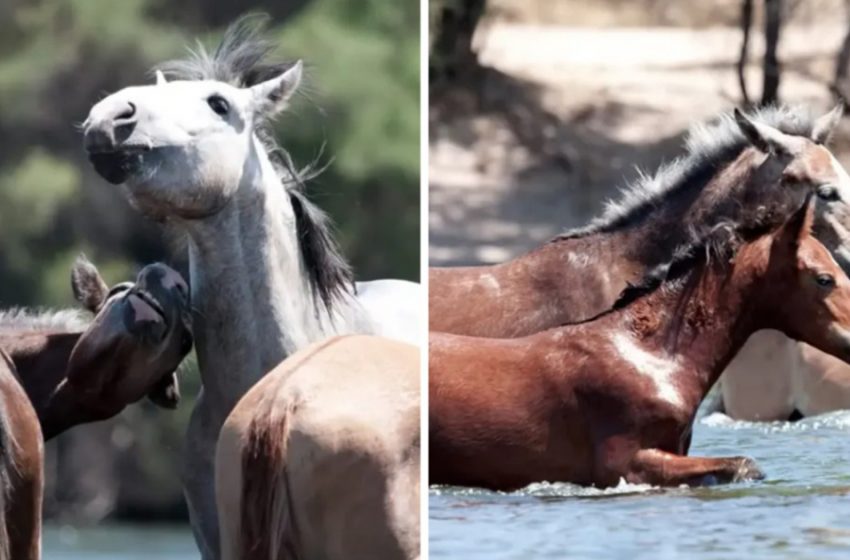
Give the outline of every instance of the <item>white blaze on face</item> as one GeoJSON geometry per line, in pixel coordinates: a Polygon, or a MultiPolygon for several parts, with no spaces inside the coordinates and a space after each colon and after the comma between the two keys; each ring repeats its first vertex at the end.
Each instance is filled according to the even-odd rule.
{"type": "Polygon", "coordinates": [[[658,356],[640,347],[634,339],[626,334],[619,333],[611,337],[614,347],[624,360],[632,365],[637,373],[650,379],[656,387],[658,397],[678,407],[684,406],[684,402],[681,395],[673,383],[673,374],[678,370],[678,363],[674,359],[658,356]]]}

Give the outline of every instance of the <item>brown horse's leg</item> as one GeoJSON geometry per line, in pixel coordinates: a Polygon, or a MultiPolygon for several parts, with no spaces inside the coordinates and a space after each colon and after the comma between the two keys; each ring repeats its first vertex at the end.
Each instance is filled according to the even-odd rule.
{"type": "Polygon", "coordinates": [[[13,488],[10,494],[11,501],[15,507],[9,514],[7,520],[9,530],[11,558],[15,560],[39,560],[41,556],[41,510],[43,494],[43,483],[41,473],[33,473],[25,479],[13,476],[13,488]]]}
{"type": "Polygon", "coordinates": [[[693,485],[701,485],[763,479],[764,475],[752,459],[744,457],[715,458],[682,456],[655,449],[644,449],[637,452],[632,461],[628,481],[635,483],[646,483],[663,486],[674,486],[682,484],[693,485]]]}
{"type": "Polygon", "coordinates": [[[41,556],[41,545],[44,453],[43,438],[38,418],[26,395],[17,383],[5,383],[0,380],[0,396],[6,409],[10,440],[14,442],[12,457],[14,468],[9,472],[10,478],[9,504],[6,512],[6,522],[8,531],[10,557],[14,560],[39,560],[41,556]]]}

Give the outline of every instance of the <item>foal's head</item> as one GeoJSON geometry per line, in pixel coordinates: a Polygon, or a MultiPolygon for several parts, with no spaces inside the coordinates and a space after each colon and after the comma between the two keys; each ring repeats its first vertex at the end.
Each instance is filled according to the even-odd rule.
{"type": "Polygon", "coordinates": [[[266,122],[283,110],[298,87],[302,76],[302,62],[268,64],[263,61],[272,49],[272,44],[257,37],[261,29],[253,18],[242,20],[229,29],[216,51],[210,56],[201,48],[193,60],[173,63],[165,68],[166,73],[181,78],[170,81],[159,71],[156,85],[127,87],[103,99],[92,108],[84,124],[85,147],[97,172],[113,184],[125,183],[135,203],[141,210],[155,217],[176,216],[187,218],[202,218],[214,214],[224,206],[243,181],[271,170],[267,159],[257,157],[262,148],[256,140],[266,122]]]}
{"type": "Polygon", "coordinates": [[[812,200],[796,213],[772,238],[768,263],[771,286],[765,292],[767,298],[774,300],[766,305],[776,316],[784,331],[795,338],[845,360],[850,360],[850,281],[828,250],[811,234],[816,201],[812,200]]]}
{"type": "Polygon", "coordinates": [[[736,110],[733,117],[744,136],[753,147],[767,156],[754,172],[751,179],[771,189],[778,183],[779,188],[805,189],[815,194],[812,227],[815,235],[830,251],[845,271],[850,271],[850,176],[825,146],[842,115],[842,110],[840,106],[813,122],[807,135],[787,134],[755,118],[751,118],[736,110]]]}
{"type": "Polygon", "coordinates": [[[76,299],[96,315],[73,349],[67,368],[67,383],[87,405],[104,412],[114,413],[147,395],[161,407],[175,408],[180,398],[175,371],[192,346],[188,287],[180,274],[164,264],[147,265],[138,275],[135,283],[127,282],[108,288],[93,265],[81,257],[75,264],[72,274],[72,285],[76,299]]]}

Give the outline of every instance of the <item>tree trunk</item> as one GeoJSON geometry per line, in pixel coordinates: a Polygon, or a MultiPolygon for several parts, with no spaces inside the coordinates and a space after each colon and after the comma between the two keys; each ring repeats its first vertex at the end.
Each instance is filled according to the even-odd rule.
{"type": "Polygon", "coordinates": [[[847,93],[847,85],[848,64],[850,64],[850,0],[845,0],[845,15],[848,25],[847,30],[836,60],[834,79],[832,86],[833,91],[840,101],[844,103],[846,108],[848,106],[847,93]]]}
{"type": "Polygon", "coordinates": [[[741,8],[741,18],[742,40],[737,68],[738,77],[743,103],[745,105],[749,105],[751,101],[748,93],[745,72],[748,59],[749,44],[753,10],[753,0],[743,0],[741,8]]]}
{"type": "Polygon", "coordinates": [[[774,104],[778,101],[778,92],[780,80],[781,67],[777,55],[783,9],[783,0],[765,0],[765,39],[766,45],[763,69],[764,75],[761,104],[765,105],[774,104]]]}
{"type": "Polygon", "coordinates": [[[486,0],[444,0],[438,9],[434,23],[435,35],[432,43],[429,67],[430,80],[433,85],[446,81],[455,81],[466,76],[478,66],[477,57],[472,47],[472,42],[475,30],[484,12],[486,0]]]}

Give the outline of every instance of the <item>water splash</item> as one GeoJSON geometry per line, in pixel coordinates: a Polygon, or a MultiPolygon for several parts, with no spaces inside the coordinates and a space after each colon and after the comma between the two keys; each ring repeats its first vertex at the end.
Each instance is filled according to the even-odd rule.
{"type": "Polygon", "coordinates": [[[446,486],[432,486],[429,494],[437,496],[446,495],[471,497],[478,496],[519,496],[543,498],[567,497],[588,498],[618,496],[642,494],[670,490],[647,484],[636,484],[630,483],[621,478],[616,486],[605,488],[587,487],[569,483],[555,482],[545,482],[533,483],[519,490],[509,492],[495,491],[473,488],[446,486]]]}
{"type": "Polygon", "coordinates": [[[783,421],[762,422],[742,420],[736,420],[723,413],[717,412],[711,413],[699,419],[699,423],[705,426],[713,428],[721,428],[735,430],[752,430],[764,433],[791,432],[805,432],[828,429],[846,430],[850,428],[850,410],[842,410],[805,418],[795,422],[783,421]]]}

